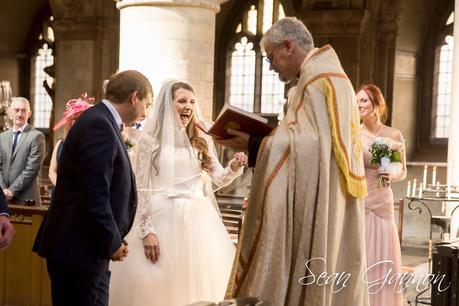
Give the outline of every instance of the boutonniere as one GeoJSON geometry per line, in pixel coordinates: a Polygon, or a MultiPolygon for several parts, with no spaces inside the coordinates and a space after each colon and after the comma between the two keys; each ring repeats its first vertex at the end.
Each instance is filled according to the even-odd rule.
{"type": "Polygon", "coordinates": [[[124,141],[124,145],[125,145],[127,151],[130,152],[131,150],[135,145],[135,143],[128,138],[127,137],[124,141]]]}
{"type": "Polygon", "coordinates": [[[131,150],[135,145],[134,141],[131,140],[128,135],[128,130],[129,129],[126,128],[122,129],[121,134],[124,144],[125,147],[128,153],[131,151],[131,150]]]}

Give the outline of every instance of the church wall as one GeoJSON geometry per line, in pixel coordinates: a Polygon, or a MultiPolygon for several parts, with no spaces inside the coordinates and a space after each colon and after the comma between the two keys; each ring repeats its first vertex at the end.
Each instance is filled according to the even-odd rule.
{"type": "MultiPolygon", "coordinates": [[[[76,98],[84,92],[95,97],[98,102],[104,95],[102,88],[103,81],[112,75],[118,67],[119,13],[114,2],[106,0],[102,1],[73,1],[52,0],[51,7],[55,18],[54,25],[56,40],[56,55],[55,60],[56,84],[54,121],[60,120],[65,107],[66,102],[72,98],[76,98]]],[[[62,137],[62,130],[53,135],[54,140],[62,137]]]]}
{"type": "Polygon", "coordinates": [[[18,59],[17,59],[12,56],[6,56],[2,57],[0,54],[0,81],[5,80],[10,81],[10,83],[12,88],[13,96],[16,96],[20,95],[20,72],[18,59]]]}
{"type": "Polygon", "coordinates": [[[392,108],[390,111],[392,118],[392,126],[400,130],[405,137],[406,145],[406,152],[408,161],[414,155],[416,147],[416,131],[417,109],[417,91],[418,81],[416,77],[416,52],[402,51],[398,50],[396,53],[395,63],[394,92],[392,108]]]}
{"type": "Polygon", "coordinates": [[[36,13],[46,4],[47,0],[15,0],[13,1],[0,1],[0,59],[2,57],[1,53],[6,52],[21,52],[25,45],[30,28],[36,20],[36,13]]]}
{"type": "Polygon", "coordinates": [[[215,27],[215,37],[214,60],[214,68],[213,66],[214,74],[213,95],[212,112],[210,115],[209,119],[215,119],[219,112],[217,108],[217,104],[222,102],[216,101],[221,97],[225,97],[224,89],[218,86],[218,74],[224,69],[219,65],[223,65],[223,60],[226,56],[226,50],[219,48],[220,44],[220,40],[227,36],[232,34],[224,32],[225,22],[228,22],[228,19],[235,15],[234,8],[236,1],[232,0],[224,3],[220,6],[220,11],[216,14],[215,27]]]}
{"type": "Polygon", "coordinates": [[[316,47],[321,47],[327,44],[331,45],[338,55],[344,70],[355,87],[360,85],[360,78],[359,74],[362,66],[360,60],[359,51],[361,46],[362,32],[362,23],[367,20],[365,11],[361,10],[355,10],[339,9],[331,11],[323,10],[313,11],[304,11],[298,16],[306,25],[313,36],[316,47]]]}
{"type": "MultiPolygon", "coordinates": [[[[404,0],[402,4],[395,55],[393,105],[391,110],[392,125],[400,130],[404,135],[406,142],[408,166],[408,174],[404,182],[393,183],[394,199],[405,197],[407,182],[416,178],[419,186],[419,181],[422,177],[423,167],[424,162],[437,162],[442,161],[435,152],[419,153],[418,128],[420,119],[422,95],[420,96],[423,70],[421,59],[424,51],[427,32],[432,13],[437,5],[436,1],[422,0],[404,0]],[[421,162],[418,164],[409,163],[415,160],[421,162]]],[[[403,229],[403,246],[426,246],[429,235],[429,227],[430,221],[426,210],[421,214],[406,207],[409,202],[405,200],[404,224],[403,229]]],[[[437,180],[446,184],[446,168],[437,163],[437,180]]],[[[432,212],[440,215],[439,207],[431,206],[432,212]]],[[[430,166],[429,171],[433,170],[430,166]]]]}
{"type": "MultiPolygon", "coordinates": [[[[392,120],[393,126],[401,130],[407,142],[407,154],[408,160],[412,159],[416,152],[416,145],[417,133],[416,129],[419,107],[420,98],[418,95],[418,89],[420,85],[420,81],[419,60],[422,53],[423,43],[428,24],[434,5],[433,1],[425,0],[405,0],[402,4],[402,10],[399,27],[399,34],[397,39],[395,59],[394,91],[393,98],[392,120]]],[[[429,159],[427,155],[425,159],[429,159]]]]}
{"type": "Polygon", "coordinates": [[[28,96],[29,89],[22,86],[24,76],[21,73],[21,61],[26,58],[27,54],[31,50],[25,50],[31,47],[30,42],[37,37],[30,37],[31,29],[35,26],[34,24],[38,19],[37,14],[45,5],[47,0],[17,0],[13,1],[0,1],[0,81],[5,80],[10,81],[14,96],[28,96]]]}
{"type": "MultiPolygon", "coordinates": [[[[65,109],[65,103],[72,98],[78,97],[81,93],[86,92],[90,95],[94,95],[93,87],[93,71],[94,67],[93,54],[93,42],[89,41],[80,41],[75,40],[71,41],[63,41],[58,44],[56,53],[64,55],[56,58],[56,74],[58,81],[58,89],[56,92],[56,105],[55,120],[58,120],[65,109]]],[[[55,138],[61,138],[63,131],[60,130],[56,131],[55,138]]]]}

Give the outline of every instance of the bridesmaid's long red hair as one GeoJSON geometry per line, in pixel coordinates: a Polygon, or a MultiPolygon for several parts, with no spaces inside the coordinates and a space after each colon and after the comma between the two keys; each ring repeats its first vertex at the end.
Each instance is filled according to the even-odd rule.
{"type": "Polygon", "coordinates": [[[378,107],[378,115],[380,119],[383,124],[385,123],[388,117],[388,110],[386,102],[384,98],[380,89],[376,85],[370,84],[363,84],[358,91],[362,90],[367,94],[370,99],[372,103],[373,107],[378,107]]]}

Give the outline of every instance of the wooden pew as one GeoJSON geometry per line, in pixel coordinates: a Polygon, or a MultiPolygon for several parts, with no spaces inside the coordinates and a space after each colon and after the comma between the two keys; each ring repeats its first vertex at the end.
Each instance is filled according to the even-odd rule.
{"type": "Polygon", "coordinates": [[[37,232],[48,207],[18,205],[10,204],[9,207],[12,213],[11,220],[16,232],[11,245],[5,250],[0,252],[0,305],[29,306],[51,306],[50,283],[49,277],[47,273],[45,260],[32,251],[32,246],[37,232]]]}
{"type": "Polygon", "coordinates": [[[222,220],[229,234],[232,241],[237,244],[242,224],[242,220],[244,213],[243,203],[244,201],[244,197],[239,196],[217,196],[217,202],[218,202],[222,220]]]}

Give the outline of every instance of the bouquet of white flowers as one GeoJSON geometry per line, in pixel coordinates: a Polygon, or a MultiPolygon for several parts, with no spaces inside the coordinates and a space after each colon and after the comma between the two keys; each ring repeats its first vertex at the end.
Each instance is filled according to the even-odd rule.
{"type": "MultiPolygon", "coordinates": [[[[370,161],[370,165],[377,164],[381,166],[377,169],[380,174],[385,173],[392,175],[396,175],[401,173],[403,166],[401,160],[401,153],[400,153],[403,148],[403,143],[398,142],[388,138],[376,138],[372,145],[370,146],[369,150],[372,154],[372,158],[370,161]]],[[[387,177],[379,175],[378,180],[378,187],[385,187],[389,186],[389,182],[387,177]]]]}

